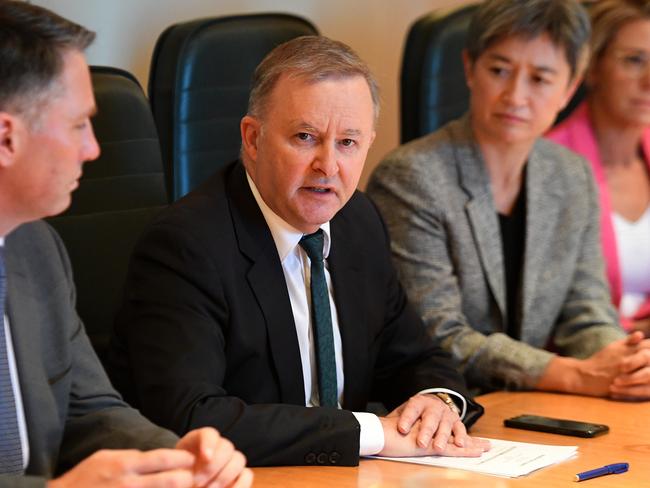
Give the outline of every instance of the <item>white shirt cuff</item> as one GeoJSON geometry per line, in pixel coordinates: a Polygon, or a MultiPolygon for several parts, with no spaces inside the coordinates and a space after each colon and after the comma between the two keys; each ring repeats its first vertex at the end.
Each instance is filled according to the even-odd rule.
{"type": "Polygon", "coordinates": [[[371,413],[363,412],[352,412],[360,426],[359,456],[368,456],[377,454],[383,450],[384,444],[384,434],[381,422],[377,416],[371,413]]]}
{"type": "MultiPolygon", "coordinates": [[[[441,393],[446,393],[451,396],[455,400],[459,400],[462,406],[460,409],[460,419],[463,420],[466,414],[467,408],[467,401],[463,396],[456,392],[452,390],[445,388],[430,388],[418,392],[418,394],[441,393]]],[[[455,402],[457,405],[458,407],[458,402],[455,402]]]]}

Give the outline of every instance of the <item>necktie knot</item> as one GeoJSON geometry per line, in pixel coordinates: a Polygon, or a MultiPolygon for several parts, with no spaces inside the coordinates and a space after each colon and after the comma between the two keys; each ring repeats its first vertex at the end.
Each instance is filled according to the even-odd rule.
{"type": "Polygon", "coordinates": [[[306,252],[312,264],[323,262],[323,250],[324,238],[322,229],[318,229],[317,231],[311,234],[304,235],[299,242],[299,244],[306,252]]]}

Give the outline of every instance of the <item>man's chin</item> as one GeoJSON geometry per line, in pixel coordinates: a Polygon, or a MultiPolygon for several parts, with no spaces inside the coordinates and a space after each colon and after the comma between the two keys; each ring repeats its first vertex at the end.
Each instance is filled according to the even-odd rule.
{"type": "Polygon", "coordinates": [[[66,211],[70,207],[71,203],[71,195],[69,194],[64,198],[63,198],[57,203],[52,205],[50,209],[48,209],[46,214],[38,218],[47,217],[53,217],[58,215],[66,211]]]}
{"type": "Polygon", "coordinates": [[[303,217],[292,225],[302,232],[304,234],[310,234],[317,231],[322,225],[330,221],[335,216],[337,212],[330,212],[332,213],[321,214],[307,218],[303,217]]]}

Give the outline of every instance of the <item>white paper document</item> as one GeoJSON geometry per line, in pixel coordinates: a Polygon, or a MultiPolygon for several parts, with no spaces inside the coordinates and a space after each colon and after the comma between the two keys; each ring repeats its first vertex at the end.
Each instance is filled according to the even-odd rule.
{"type": "Polygon", "coordinates": [[[492,448],[477,458],[469,458],[434,456],[392,458],[375,456],[373,458],[466,470],[486,474],[508,477],[520,477],[542,468],[555,464],[570,458],[577,452],[578,446],[558,446],[517,442],[495,439],[489,439],[492,448]]]}

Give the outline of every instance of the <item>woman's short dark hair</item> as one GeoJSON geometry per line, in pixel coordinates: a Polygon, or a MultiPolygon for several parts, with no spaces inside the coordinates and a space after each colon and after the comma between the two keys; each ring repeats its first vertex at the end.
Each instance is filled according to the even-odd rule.
{"type": "Polygon", "coordinates": [[[517,36],[532,39],[547,33],[555,45],[563,49],[573,77],[583,68],[588,54],[588,42],[590,35],[590,24],[587,12],[577,0],[488,0],[479,6],[470,23],[466,45],[467,52],[471,61],[475,61],[491,44],[506,37],[517,36]]]}
{"type": "Polygon", "coordinates": [[[65,19],[46,9],[22,1],[0,0],[0,110],[24,113],[36,107],[63,69],[63,56],[67,50],[85,50],[94,40],[95,34],[81,26],[65,19]]]}

